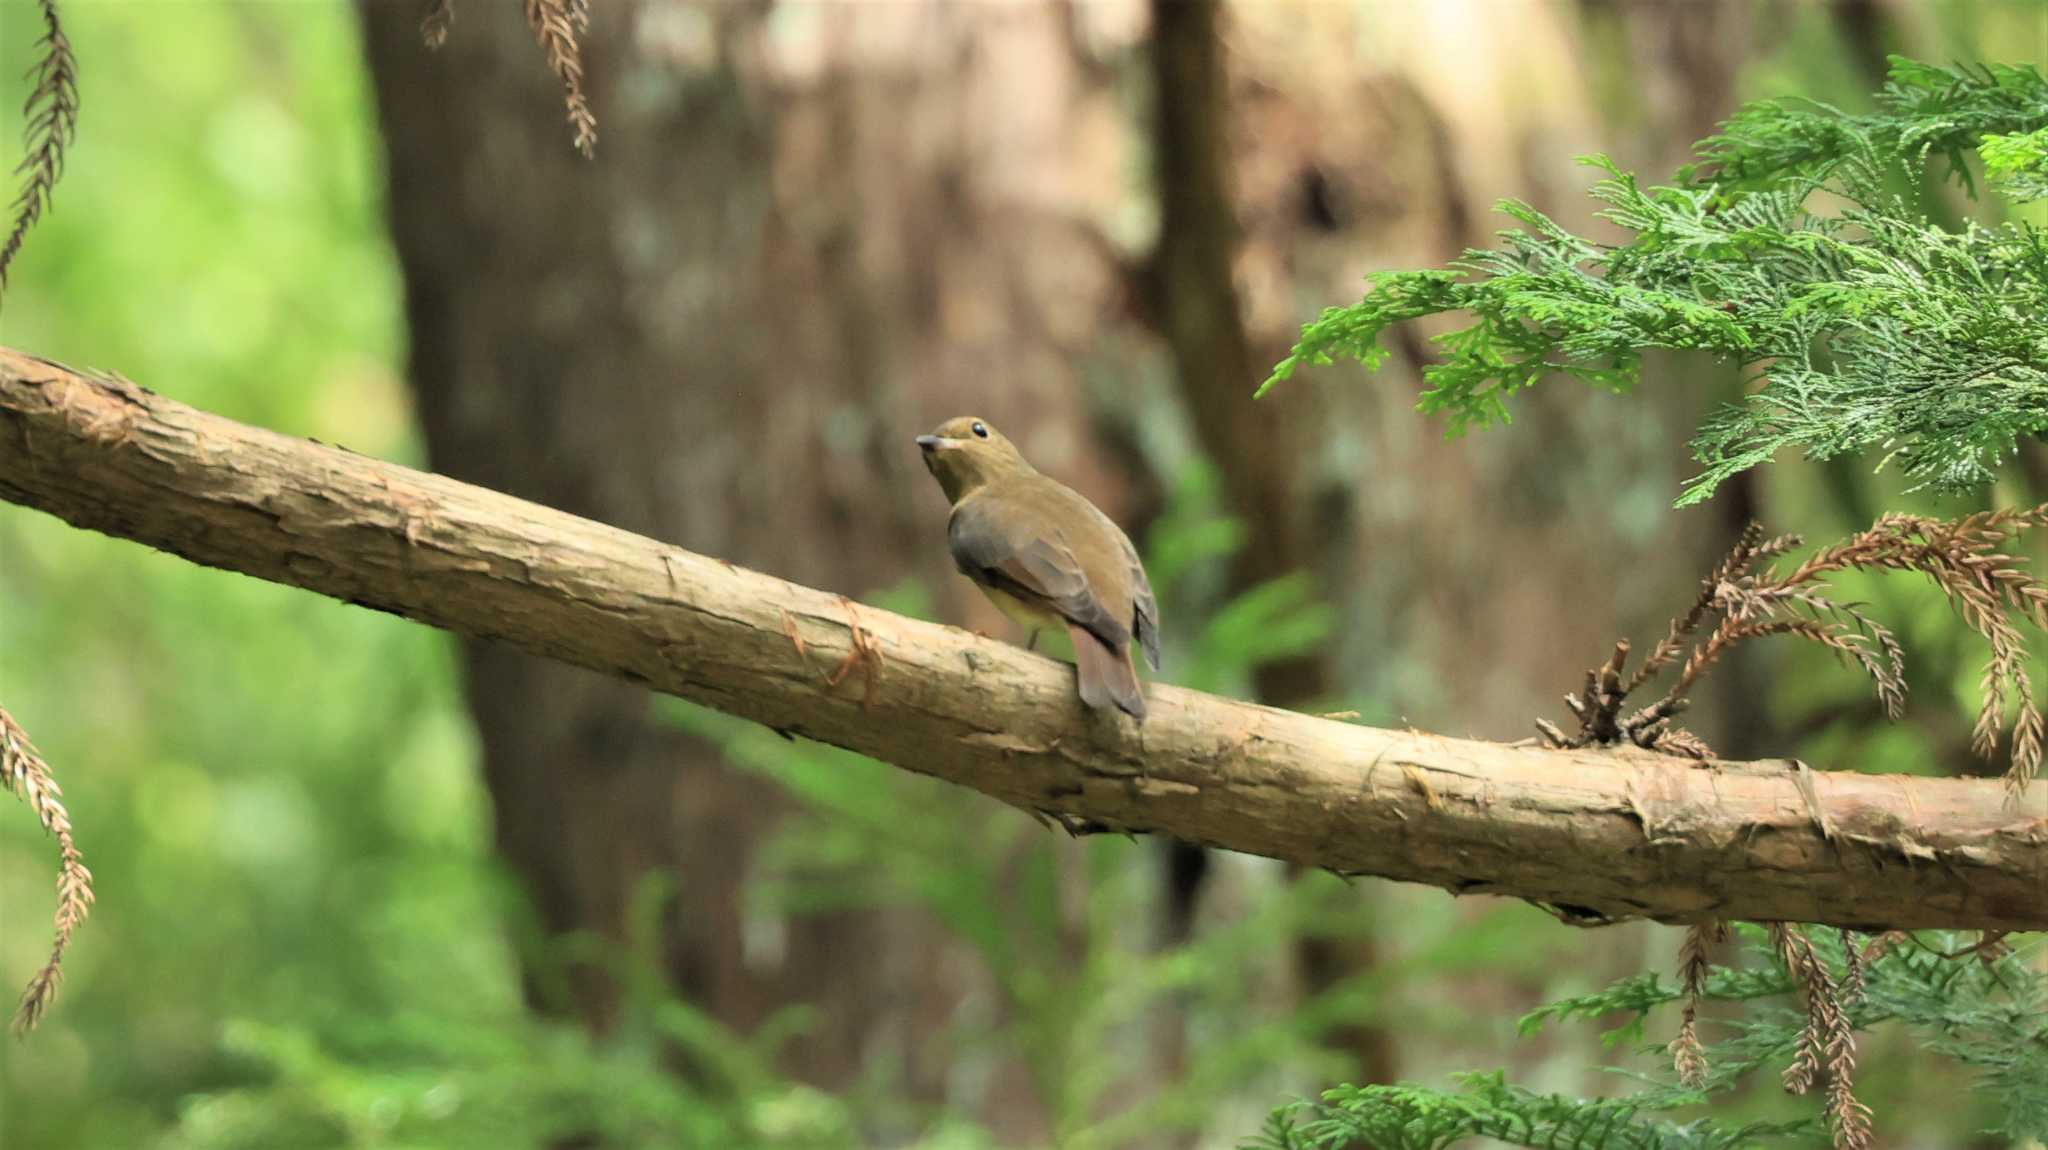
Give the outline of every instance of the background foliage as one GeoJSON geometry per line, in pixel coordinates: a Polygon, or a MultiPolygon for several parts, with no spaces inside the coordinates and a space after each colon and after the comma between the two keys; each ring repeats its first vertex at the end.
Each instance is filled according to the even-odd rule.
{"type": "MultiPolygon", "coordinates": [[[[9,1148],[534,1145],[592,1130],[631,1146],[995,1145],[978,1117],[905,1103],[885,1069],[846,1095],[826,1095],[780,1077],[772,1052],[804,1034],[800,1009],[747,1036],[724,1033],[672,998],[632,950],[599,952],[634,988],[627,1024],[601,1041],[529,1014],[513,959],[531,916],[492,858],[476,754],[444,636],[380,615],[181,562],[0,507],[0,694],[58,769],[102,896],[73,953],[64,996],[33,1041],[0,1049],[0,1132],[9,1148]]],[[[678,708],[673,720],[719,738],[736,766],[774,779],[804,801],[754,885],[764,921],[852,905],[917,905],[974,946],[996,990],[954,1023],[968,1049],[1020,1053],[1061,1145],[1235,1144],[1285,1095],[1311,1095],[1353,1071],[1324,1041],[1335,1027],[1369,1023],[1397,1036],[1403,1075],[1420,1082],[1512,1060],[1514,1082],[1575,1098],[1615,1087],[1593,1064],[1652,1070],[1660,1019],[1605,1045],[1583,1026],[1516,1038],[1515,1018],[1536,1004],[1672,965],[1669,934],[1635,927],[1586,938],[1521,905],[1458,903],[1433,890],[1363,891],[1233,858],[1227,897],[1185,948],[1154,946],[1160,858],[1154,843],[1053,840],[1019,817],[992,840],[960,814],[976,801],[893,771],[678,708]],[[1314,996],[1293,995],[1277,955],[1305,935],[1379,938],[1379,964],[1314,996]],[[1163,1089],[1134,1090],[1130,1068],[1151,1044],[1147,1021],[1168,1000],[1191,1011],[1194,1054],[1163,1089]]],[[[417,464],[422,450],[402,379],[398,280],[379,212],[376,140],[351,12],[327,4],[74,3],[65,12],[87,75],[83,124],[55,205],[17,263],[0,326],[5,342],[76,364],[109,367],[223,415],[417,464]]],[[[1802,758],[1878,770],[1966,770],[1975,650],[1934,592],[1907,581],[1856,576],[1845,593],[1901,629],[1924,707],[1899,727],[1877,723],[1863,685],[1813,652],[1783,652],[1763,706],[1802,758]]],[[[1185,470],[1146,549],[1175,619],[1174,678],[1242,692],[1253,665],[1373,624],[1291,582],[1227,601],[1213,589],[1240,535],[1218,515],[1208,471],[1185,470]]],[[[1959,1062],[1926,1057],[1910,1035],[1881,1033],[1866,1044],[1861,1080],[1897,1144],[1970,1145],[2004,1119],[1959,1062]]],[[[1769,476],[1775,520],[1819,538],[1868,522],[1874,509],[2048,499],[2024,457],[1990,492],[1938,505],[1860,467],[1788,466],[1769,476]]],[[[33,970],[47,941],[49,848],[24,811],[0,820],[0,973],[33,970]]],[[[1744,67],[1745,94],[1802,92],[1854,106],[1866,88],[1834,34],[1802,17],[1783,44],[1744,67]]],[[[2048,27],[2022,6],[1939,4],[1921,22],[1956,55],[2048,60],[2048,27]]],[[[1811,1117],[1764,1075],[1712,1111],[1725,1129],[1811,1117]]],[[[1345,700],[1375,721],[1405,716],[1400,675],[1378,667],[1344,686],[1345,700]]],[[[0,0],[0,76],[27,69],[35,24],[29,4],[0,0]]],[[[1556,457],[1478,497],[1599,477],[1600,462],[1556,457]]],[[[1485,668],[1433,685],[1454,712],[1488,696],[1485,668]]],[[[2017,137],[1992,159],[2021,187],[2040,141],[2017,137]]],[[[1668,497],[1662,474],[1600,488],[1624,517],[1631,491],[1668,497]]],[[[1678,586],[1648,590],[1646,618],[1690,594],[1678,586]]],[[[1512,1088],[1482,1076],[1462,1096],[1484,1100],[1512,1088]]],[[[872,597],[915,608],[920,589],[899,586],[872,597]]],[[[641,892],[649,917],[671,892],[657,878],[641,892]]],[[[1341,1121],[1345,1094],[1301,1121],[1341,1121]]],[[[596,944],[572,939],[561,960],[587,958],[596,944]]],[[[1579,635],[1590,661],[1609,636],[1579,635]]]]}

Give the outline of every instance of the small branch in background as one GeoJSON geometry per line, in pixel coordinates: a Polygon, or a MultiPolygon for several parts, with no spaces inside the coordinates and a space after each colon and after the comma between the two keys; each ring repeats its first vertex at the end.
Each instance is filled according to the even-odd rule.
{"type": "MultiPolygon", "coordinates": [[[[574,146],[587,159],[593,157],[596,138],[596,119],[583,90],[580,36],[588,32],[590,24],[589,0],[523,0],[524,16],[545,56],[548,66],[561,81],[568,120],[574,132],[574,146]]],[[[454,20],[454,0],[427,0],[420,25],[422,39],[429,49],[438,49],[445,44],[454,20]]]]}
{"type": "Polygon", "coordinates": [[[569,121],[573,129],[575,147],[587,158],[593,157],[596,138],[596,121],[582,89],[582,67],[577,33],[588,28],[588,0],[525,0],[524,9],[527,21],[544,53],[549,67],[561,82],[569,121]]]}
{"type": "Polygon", "coordinates": [[[75,930],[83,923],[94,901],[92,878],[73,837],[69,815],[61,800],[61,792],[48,767],[21,727],[0,707],[0,784],[23,799],[59,845],[60,860],[54,946],[48,960],[30,981],[22,996],[14,1025],[20,1034],[34,1028],[56,996],[63,958],[75,930]]]}
{"type": "Polygon", "coordinates": [[[1869,529],[1814,554],[1785,575],[1759,567],[1801,545],[1795,534],[1764,539],[1760,525],[1750,524],[1727,557],[1710,573],[1692,607],[1677,620],[1632,676],[1621,677],[1630,647],[1619,641],[1606,665],[1588,671],[1583,694],[1565,696],[1579,730],[1569,735],[1554,723],[1539,719],[1536,724],[1550,745],[1561,748],[1632,745],[1688,758],[1708,759],[1712,752],[1695,736],[1669,724],[1687,705],[1702,675],[1730,649],[1749,639],[1786,634],[1819,644],[1856,663],[1871,679],[1888,718],[1902,715],[1906,693],[1903,650],[1893,633],[1857,607],[1831,598],[1826,577],[1847,570],[1912,570],[1933,580],[1962,617],[1990,646],[1972,744],[1976,753],[1989,759],[1996,751],[2008,699],[2016,702],[2007,785],[2015,801],[2040,770],[2045,726],[2026,667],[2027,649],[2017,618],[2048,628],[2048,584],[2024,569],[2023,560],[2002,550],[2024,530],[2048,523],[2048,504],[2031,509],[1983,512],[1952,521],[1902,514],[1884,515],[1869,529]],[[1667,668],[1710,616],[1718,620],[1705,639],[1693,645],[1668,692],[1624,719],[1621,712],[1630,696],[1667,668]]]}
{"type": "Polygon", "coordinates": [[[0,291],[6,287],[8,271],[26,236],[50,204],[54,187],[61,175],[66,149],[75,136],[79,102],[76,59],[60,24],[54,0],[38,0],[46,31],[38,43],[43,51],[31,73],[35,81],[23,109],[25,154],[15,171],[25,173],[22,188],[14,202],[14,222],[4,244],[0,244],[0,291]]]}

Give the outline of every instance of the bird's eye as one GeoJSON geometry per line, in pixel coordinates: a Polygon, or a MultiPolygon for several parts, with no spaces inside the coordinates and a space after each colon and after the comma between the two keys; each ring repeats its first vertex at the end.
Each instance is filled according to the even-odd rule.
{"type": "Polygon", "coordinates": [[[977,421],[971,425],[971,431],[978,437],[986,439],[989,435],[988,429],[984,423],[977,421]]]}

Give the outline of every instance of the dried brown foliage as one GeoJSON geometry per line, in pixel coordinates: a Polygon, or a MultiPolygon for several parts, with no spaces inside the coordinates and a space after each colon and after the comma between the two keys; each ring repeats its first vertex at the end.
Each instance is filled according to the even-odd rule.
{"type": "Polygon", "coordinates": [[[582,89],[582,67],[578,34],[588,28],[588,0],[524,0],[525,14],[550,68],[561,83],[576,148],[587,158],[593,156],[596,137],[596,122],[582,89]]]}
{"type": "Polygon", "coordinates": [[[1854,1096],[1853,1083],[1856,1059],[1853,1029],[1847,1010],[1849,1004],[1827,963],[1820,958],[1801,927],[1779,923],[1770,925],[1770,938],[1778,956],[1802,990],[1807,1006],[1807,1016],[1792,1062],[1782,1077],[1787,1091],[1804,1095],[1818,1083],[1824,1083],[1824,1114],[1830,1124],[1836,1150],[1865,1150],[1871,1143],[1870,1109],[1854,1096]]]}
{"type": "Polygon", "coordinates": [[[4,244],[0,244],[0,291],[6,286],[8,271],[27,234],[49,206],[54,188],[61,175],[67,146],[75,136],[79,103],[76,59],[59,21],[55,0],[38,0],[46,31],[38,43],[42,53],[31,72],[34,82],[23,108],[25,155],[14,171],[23,177],[22,187],[13,204],[13,224],[4,244]]]}
{"type": "MultiPolygon", "coordinates": [[[[596,138],[596,119],[583,90],[580,36],[588,32],[590,21],[589,0],[522,0],[525,18],[545,56],[547,65],[561,83],[575,147],[587,158],[593,157],[596,138]]],[[[453,0],[426,0],[421,22],[421,37],[429,49],[437,49],[445,43],[454,21],[453,0]]]]}
{"type": "Polygon", "coordinates": [[[1710,966],[1710,947],[1726,939],[1727,923],[1718,920],[1693,924],[1688,927],[1680,952],[1680,977],[1684,1000],[1680,1030],[1672,1045],[1675,1069],[1681,1084],[1691,1090],[1704,1087],[1708,1065],[1697,1031],[1697,1016],[1710,966]]]}
{"type": "Polygon", "coordinates": [[[92,877],[75,842],[69,816],[61,800],[61,791],[34,745],[5,709],[0,707],[0,784],[23,799],[58,843],[60,860],[54,946],[48,960],[30,981],[23,994],[15,1020],[16,1031],[23,1033],[35,1026],[54,999],[60,978],[62,960],[73,934],[85,919],[93,902],[92,877]]]}
{"type": "MultiPolygon", "coordinates": [[[[1846,929],[1839,929],[1838,934],[1845,955],[1845,973],[1841,985],[1842,1001],[1847,1006],[1853,1006],[1862,1001],[1866,992],[1866,971],[1868,959],[1864,950],[1856,945],[1853,933],[1846,929]]],[[[1868,957],[1873,957],[1882,951],[1873,951],[1868,957]]]]}
{"type": "MultiPolygon", "coordinates": [[[[1773,952],[1793,982],[1807,1009],[1781,1082],[1789,1093],[1804,1095],[1818,1090],[1835,1150],[1867,1150],[1873,1143],[1872,1112],[1854,1093],[1857,1058],[1852,1010],[1865,1000],[1869,967],[1892,949],[1911,945],[1948,960],[1974,959],[1988,965],[2013,953],[2004,932],[1986,932],[1976,944],[1952,951],[1940,950],[1908,932],[1890,931],[1862,940],[1849,929],[1836,930],[1842,958],[1839,974],[1807,934],[1813,927],[1790,923],[1767,923],[1767,936],[1773,952]]],[[[1678,955],[1683,1021],[1669,1048],[1681,1087],[1708,1090],[1708,1060],[1697,1030],[1698,1008],[1708,992],[1711,947],[1727,939],[1727,922],[1709,920],[1689,926],[1678,955]]]]}
{"type": "Polygon", "coordinates": [[[1754,638],[1787,634],[1828,648],[1861,668],[1872,680],[1887,716],[1899,717],[1906,697],[1903,651],[1892,632],[1855,606],[1832,597],[1827,577],[1849,570],[1909,570],[1924,574],[1940,588],[1960,615],[1991,647],[1982,680],[1983,699],[1973,733],[1973,750],[1989,758],[1996,750],[2008,702],[2017,703],[2007,780],[2015,798],[2038,773],[2043,754],[2043,720],[2026,667],[2027,650],[2017,620],[2048,627],[2048,586],[2005,549],[2025,529],[2048,523],[2048,504],[2031,509],[1985,512],[1952,521],[1902,514],[1885,515],[1869,529],[1816,553],[1782,575],[1768,565],[1802,543],[1794,534],[1765,539],[1759,525],[1751,524],[1725,559],[1703,580],[1698,596],[1631,676],[1622,677],[1630,645],[1619,641],[1607,663],[1588,672],[1582,694],[1565,696],[1580,726],[1573,735],[1542,719],[1537,725],[1551,745],[1561,747],[1611,746],[1627,743],[1689,758],[1707,759],[1712,753],[1699,738],[1669,723],[1686,705],[1701,676],[1733,647],[1754,638]],[[1676,661],[1692,643],[1669,690],[1661,698],[1623,717],[1628,698],[1676,661]],[[1692,639],[1711,618],[1715,623],[1704,639],[1692,639]]]}

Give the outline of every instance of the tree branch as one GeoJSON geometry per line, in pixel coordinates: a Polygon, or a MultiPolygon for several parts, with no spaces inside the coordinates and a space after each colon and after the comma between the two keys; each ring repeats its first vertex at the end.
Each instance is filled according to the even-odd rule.
{"type": "Polygon", "coordinates": [[[1545,750],[1343,724],[1155,684],[1146,726],[1090,715],[1076,701],[1069,667],[1011,645],[884,612],[508,496],[206,414],[115,378],[88,375],[0,347],[0,498],[183,556],[628,678],[670,694],[982,791],[1018,807],[1331,869],[1540,901],[1573,917],[1798,920],[1859,928],[2048,929],[2048,781],[2005,806],[1999,781],[1819,773],[1786,761],[1701,765],[1643,753],[1545,750]]]}

